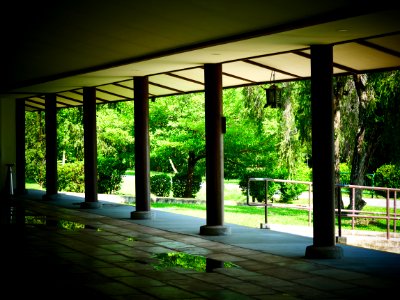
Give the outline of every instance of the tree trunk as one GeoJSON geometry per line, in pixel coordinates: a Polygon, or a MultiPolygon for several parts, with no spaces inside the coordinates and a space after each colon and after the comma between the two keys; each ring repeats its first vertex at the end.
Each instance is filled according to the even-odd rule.
{"type": "MultiPolygon", "coordinates": [[[[365,185],[364,181],[367,169],[371,158],[379,142],[382,131],[378,123],[374,123],[369,117],[371,112],[368,113],[368,106],[370,99],[369,99],[365,83],[365,79],[364,75],[353,75],[356,91],[358,96],[359,120],[359,128],[356,136],[356,140],[353,152],[351,173],[350,178],[350,183],[353,185],[365,185]]],[[[355,194],[355,210],[362,210],[367,203],[362,198],[362,189],[356,189],[355,194]]],[[[352,208],[353,195],[351,192],[350,197],[350,202],[348,208],[352,208]]]]}
{"type": "MultiPolygon", "coordinates": [[[[343,97],[347,80],[348,80],[347,76],[341,76],[336,78],[333,91],[334,91],[333,103],[334,121],[334,161],[335,179],[335,183],[338,184],[340,183],[340,135],[339,137],[340,129],[341,116],[340,111],[340,102],[343,97]]],[[[341,195],[341,189],[336,187],[335,200],[335,208],[339,207],[344,208],[344,206],[341,195]]]]}
{"type": "Polygon", "coordinates": [[[194,151],[189,151],[189,155],[187,165],[187,177],[185,189],[184,193],[184,197],[187,198],[191,198],[193,193],[193,180],[195,167],[197,160],[194,151]]]}

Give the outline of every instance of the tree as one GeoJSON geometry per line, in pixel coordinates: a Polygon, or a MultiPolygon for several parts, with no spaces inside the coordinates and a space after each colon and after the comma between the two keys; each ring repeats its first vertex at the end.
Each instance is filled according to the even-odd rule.
{"type": "Polygon", "coordinates": [[[28,181],[34,181],[38,183],[42,188],[45,183],[46,173],[45,165],[46,165],[46,155],[45,151],[46,147],[45,142],[45,116],[43,111],[37,111],[33,112],[25,112],[25,120],[26,124],[25,131],[25,149],[26,171],[26,177],[28,181]]]}
{"type": "Polygon", "coordinates": [[[58,110],[57,117],[57,129],[58,157],[60,159],[62,158],[65,163],[64,157],[68,162],[82,161],[84,159],[83,120],[83,112],[82,107],[74,107],[72,108],[65,108],[58,110]]]}
{"type": "Polygon", "coordinates": [[[108,105],[101,105],[97,107],[97,135],[98,157],[98,189],[99,193],[112,193],[120,189],[122,180],[122,176],[133,163],[134,155],[133,120],[133,107],[132,103],[126,102],[114,103],[108,105]]]}
{"type": "Polygon", "coordinates": [[[278,161],[277,145],[278,141],[278,117],[279,111],[275,109],[269,108],[264,109],[265,99],[265,93],[262,87],[257,86],[242,88],[224,90],[224,113],[226,117],[227,129],[224,137],[225,159],[225,178],[232,179],[240,178],[247,170],[256,169],[274,169],[278,161]]]}
{"type": "MultiPolygon", "coordinates": [[[[398,85],[399,71],[394,72],[363,74],[357,74],[353,75],[354,87],[357,95],[356,100],[358,111],[358,129],[356,133],[354,148],[352,158],[352,164],[350,180],[352,185],[364,185],[365,176],[371,161],[376,150],[382,142],[385,132],[390,132],[393,127],[399,128],[399,121],[395,122],[396,126],[387,126],[391,129],[386,130],[386,124],[391,121],[395,120],[394,116],[398,114],[398,103],[400,94],[398,85]]],[[[355,195],[355,206],[357,210],[361,210],[367,203],[362,199],[362,190],[357,189],[355,195]]],[[[397,138],[397,147],[400,139],[397,138]]]]}
{"type": "Polygon", "coordinates": [[[186,172],[186,181],[184,197],[192,197],[193,193],[194,174],[204,174],[204,162],[201,167],[198,163],[204,161],[205,157],[205,135],[204,112],[204,95],[199,93],[170,97],[166,97],[158,100],[150,106],[150,130],[151,152],[151,169],[166,172],[172,172],[171,160],[179,173],[186,172]]]}
{"type": "MultiPolygon", "coordinates": [[[[243,97],[244,109],[240,119],[245,125],[238,130],[248,137],[242,141],[250,142],[252,147],[246,147],[245,143],[237,143],[242,139],[233,139],[238,148],[250,150],[248,155],[250,159],[245,162],[245,170],[241,176],[240,185],[243,192],[247,195],[247,181],[249,177],[259,177],[301,180],[309,180],[309,172],[305,171],[306,167],[307,148],[300,142],[294,116],[294,109],[296,102],[292,96],[296,95],[292,89],[292,85],[288,84],[282,84],[283,90],[283,94],[281,98],[281,106],[276,108],[266,107],[266,96],[265,89],[261,86],[247,87],[243,89],[243,97]]],[[[303,186],[283,183],[282,184],[270,183],[268,187],[269,196],[272,196],[276,189],[280,189],[281,193],[281,201],[288,201],[297,197],[303,191],[303,186]]],[[[265,199],[264,183],[260,182],[254,182],[251,187],[251,196],[261,202],[265,199]]],[[[236,154],[237,159],[243,159],[241,156],[236,154]]]]}

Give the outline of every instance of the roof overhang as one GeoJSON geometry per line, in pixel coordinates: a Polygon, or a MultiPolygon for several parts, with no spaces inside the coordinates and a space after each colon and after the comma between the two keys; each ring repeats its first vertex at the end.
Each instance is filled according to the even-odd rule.
{"type": "MultiPolygon", "coordinates": [[[[318,1],[286,1],[279,4],[253,0],[243,2],[221,1],[153,1],[138,4],[133,1],[113,1],[112,8],[100,2],[85,1],[76,5],[60,5],[50,8],[40,15],[27,31],[11,30],[5,35],[14,43],[2,56],[1,96],[25,99],[27,110],[40,110],[44,108],[44,94],[56,92],[58,108],[82,105],[83,86],[96,86],[98,103],[130,100],[134,98],[133,81],[135,76],[149,76],[149,98],[203,91],[204,87],[203,65],[209,63],[222,63],[224,88],[267,83],[274,77],[274,81],[289,81],[310,78],[310,46],[317,44],[333,44],[334,74],[360,73],[396,69],[400,67],[400,10],[395,7],[383,6],[381,10],[372,9],[369,3],[355,1],[349,6],[346,1],[339,1],[329,4],[318,1]]],[[[30,11],[26,19],[31,21],[34,11],[30,11]]]]}

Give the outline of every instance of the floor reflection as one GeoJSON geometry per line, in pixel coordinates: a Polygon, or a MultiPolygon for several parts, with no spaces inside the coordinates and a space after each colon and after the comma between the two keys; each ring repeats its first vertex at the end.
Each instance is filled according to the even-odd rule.
{"type": "Polygon", "coordinates": [[[181,268],[190,270],[194,270],[200,272],[212,272],[216,269],[221,268],[240,268],[231,262],[226,262],[209,258],[202,256],[189,254],[181,252],[171,252],[167,253],[158,253],[153,256],[158,259],[160,263],[153,264],[153,267],[158,270],[162,270],[174,268],[181,268]]]}

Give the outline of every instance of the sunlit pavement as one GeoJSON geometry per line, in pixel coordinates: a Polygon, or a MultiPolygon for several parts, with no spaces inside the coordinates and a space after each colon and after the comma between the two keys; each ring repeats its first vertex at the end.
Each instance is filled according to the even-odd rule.
{"type": "Polygon", "coordinates": [[[156,210],[154,220],[131,220],[129,216],[134,207],[112,202],[104,201],[101,209],[81,209],[79,203],[84,200],[77,196],[63,196],[53,201],[42,201],[40,195],[30,192],[22,199],[13,199],[11,215],[7,203],[2,202],[2,214],[1,231],[4,238],[2,261],[2,292],[16,298],[26,296],[44,299],[69,299],[79,297],[93,297],[89,299],[313,299],[340,299],[379,296],[396,287],[400,272],[400,255],[392,253],[342,245],[344,257],[340,259],[304,259],[305,248],[312,243],[312,238],[273,230],[264,230],[229,224],[233,234],[226,236],[199,236],[199,227],[205,224],[205,220],[156,210]],[[161,268],[160,253],[182,253],[188,256],[185,264],[161,268]],[[199,259],[206,264],[213,262],[206,271],[190,268],[190,261],[195,260],[199,265],[199,259]],[[224,267],[223,262],[234,264],[231,268],[224,267]]]}

